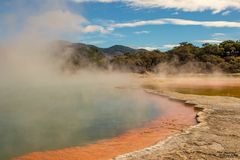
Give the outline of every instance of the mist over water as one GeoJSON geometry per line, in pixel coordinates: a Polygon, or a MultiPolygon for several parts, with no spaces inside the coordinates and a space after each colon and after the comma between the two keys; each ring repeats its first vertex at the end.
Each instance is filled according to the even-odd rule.
{"type": "Polygon", "coordinates": [[[0,74],[1,75],[0,84],[0,159],[7,159],[34,151],[43,151],[83,145],[95,142],[101,139],[114,137],[132,128],[139,127],[158,116],[161,113],[156,109],[157,103],[149,99],[143,100],[144,93],[138,89],[139,82],[135,79],[127,74],[108,71],[100,71],[95,68],[84,69],[77,72],[66,72],[62,70],[62,65],[64,61],[64,55],[69,53],[59,53],[58,45],[54,45],[53,41],[49,41],[42,34],[26,34],[1,45],[0,74]]]}
{"type": "Polygon", "coordinates": [[[91,143],[101,139],[108,138],[118,135],[129,129],[141,126],[150,120],[156,117],[160,114],[156,109],[157,103],[151,100],[142,100],[143,93],[137,89],[122,89],[113,87],[118,83],[119,86],[126,84],[125,80],[119,80],[122,76],[115,74],[108,75],[97,73],[89,75],[89,73],[84,73],[76,79],[72,78],[43,83],[13,83],[10,85],[1,85],[0,100],[0,147],[1,151],[0,156],[1,159],[7,159],[11,157],[34,151],[43,151],[81,145],[91,143]]]}
{"type": "MultiPolygon", "coordinates": [[[[139,83],[128,75],[121,73],[114,73],[107,71],[101,72],[94,68],[87,70],[81,70],[77,73],[63,72],[62,65],[68,53],[61,53],[58,45],[55,45],[56,40],[61,39],[63,34],[81,34],[81,24],[86,21],[84,18],[71,12],[65,5],[64,1],[57,1],[45,1],[48,5],[41,6],[43,1],[35,1],[39,6],[38,10],[34,11],[33,8],[28,8],[24,11],[18,8],[17,13],[11,16],[14,20],[23,16],[21,26],[17,29],[13,27],[5,34],[6,39],[1,41],[0,54],[0,138],[0,159],[7,159],[27,153],[35,151],[43,151],[87,144],[95,142],[98,140],[115,136],[129,129],[141,126],[147,122],[160,114],[156,109],[156,102],[149,100],[142,100],[143,92],[137,89],[124,89],[124,87],[132,86],[136,88],[139,83]]],[[[5,24],[9,26],[14,26],[11,24],[5,24]]]]}
{"type": "Polygon", "coordinates": [[[82,25],[86,21],[83,17],[76,14],[69,10],[63,1],[55,0],[51,1],[45,0],[43,1],[36,1],[37,9],[23,7],[24,3],[16,5],[18,8],[16,13],[10,16],[11,22],[6,15],[6,24],[10,29],[6,32],[5,39],[0,45],[0,138],[0,159],[7,159],[27,153],[35,151],[43,151],[87,144],[95,142],[101,139],[113,137],[122,133],[132,128],[138,127],[155,118],[164,112],[156,109],[159,103],[147,97],[145,93],[138,88],[140,84],[138,80],[128,74],[106,71],[100,71],[95,68],[84,69],[74,73],[62,70],[62,66],[69,53],[62,53],[59,45],[55,45],[57,40],[62,39],[66,35],[77,34],[81,37],[82,25]],[[21,17],[22,22],[20,28],[14,28],[14,19],[17,19],[21,17]]]}

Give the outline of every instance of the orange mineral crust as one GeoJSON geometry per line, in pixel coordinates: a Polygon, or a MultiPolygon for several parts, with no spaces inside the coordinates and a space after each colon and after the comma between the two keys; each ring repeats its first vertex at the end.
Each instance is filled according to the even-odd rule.
{"type": "Polygon", "coordinates": [[[147,147],[153,145],[159,141],[164,139],[172,134],[180,132],[180,130],[196,123],[195,118],[195,113],[193,107],[186,106],[182,103],[168,100],[170,99],[160,97],[160,96],[151,95],[150,97],[159,102],[158,108],[163,113],[157,118],[153,120],[139,128],[132,129],[114,138],[97,141],[96,143],[83,146],[67,148],[63,149],[31,153],[24,155],[20,157],[14,158],[14,160],[107,160],[119,155],[147,147]]]}

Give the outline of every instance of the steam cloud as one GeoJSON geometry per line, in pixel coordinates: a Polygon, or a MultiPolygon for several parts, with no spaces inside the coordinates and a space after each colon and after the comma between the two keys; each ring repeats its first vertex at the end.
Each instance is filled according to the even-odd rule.
{"type": "Polygon", "coordinates": [[[38,0],[31,2],[34,4],[28,5],[28,0],[14,2],[10,1],[10,5],[15,9],[14,13],[9,14],[4,17],[5,30],[4,41],[1,42],[0,47],[0,75],[1,73],[0,87],[4,87],[16,85],[16,86],[35,85],[42,86],[59,84],[68,85],[75,85],[79,83],[87,83],[91,81],[91,85],[93,88],[100,84],[113,87],[127,85],[132,81],[132,78],[125,74],[113,73],[109,74],[109,71],[99,71],[94,69],[90,70],[81,70],[79,74],[74,74],[74,75],[63,72],[62,67],[68,57],[73,52],[70,50],[62,50],[62,46],[58,42],[59,39],[65,39],[74,35],[72,34],[81,36],[81,32],[85,30],[84,25],[87,21],[84,17],[71,11],[68,7],[65,0],[38,0]],[[20,24],[18,20],[21,20],[20,24]]]}
{"type": "Polygon", "coordinates": [[[4,41],[1,42],[0,47],[0,68],[1,73],[5,79],[33,79],[46,78],[55,75],[60,72],[59,69],[61,64],[61,60],[56,58],[56,54],[59,54],[59,46],[53,43],[57,40],[62,39],[73,34],[80,34],[82,29],[82,24],[86,22],[86,19],[80,15],[74,13],[67,8],[65,1],[51,0],[44,0],[42,1],[33,1],[34,6],[38,6],[35,10],[33,6],[27,6],[27,1],[15,2],[9,2],[11,6],[17,7],[14,13],[10,14],[4,16],[4,21],[6,33],[4,35],[4,41]]]}

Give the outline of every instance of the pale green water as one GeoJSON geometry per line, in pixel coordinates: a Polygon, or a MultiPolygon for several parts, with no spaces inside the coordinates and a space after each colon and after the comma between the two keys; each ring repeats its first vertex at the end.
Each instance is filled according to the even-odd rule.
{"type": "Polygon", "coordinates": [[[154,118],[159,116],[160,112],[155,108],[158,103],[146,97],[142,101],[144,93],[136,89],[117,89],[112,86],[108,87],[97,84],[97,87],[90,83],[63,83],[43,85],[32,84],[30,85],[25,84],[21,85],[12,83],[0,86],[0,159],[2,160],[17,156],[34,151],[42,151],[54,149],[59,149],[72,146],[77,146],[94,142],[101,139],[113,137],[129,129],[141,126],[145,123],[154,118]]]}

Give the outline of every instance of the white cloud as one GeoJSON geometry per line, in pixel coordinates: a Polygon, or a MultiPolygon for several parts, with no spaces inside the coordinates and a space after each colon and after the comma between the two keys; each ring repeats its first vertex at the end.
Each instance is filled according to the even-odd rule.
{"type": "Polygon", "coordinates": [[[127,4],[128,5],[140,8],[167,8],[181,10],[188,12],[193,12],[198,11],[202,12],[203,11],[210,10],[214,12],[212,13],[218,13],[227,9],[240,9],[240,1],[238,0],[71,0],[79,3],[84,2],[101,2],[105,3],[118,2],[122,2],[127,4]]]}
{"type": "Polygon", "coordinates": [[[224,41],[222,40],[211,39],[209,40],[195,40],[195,42],[202,43],[220,43],[224,41]]]}
{"type": "Polygon", "coordinates": [[[105,41],[99,40],[95,40],[97,41],[92,41],[84,42],[92,45],[97,45],[105,43],[105,41]]]}
{"type": "Polygon", "coordinates": [[[84,18],[81,16],[68,11],[58,10],[51,10],[53,11],[48,11],[41,14],[40,15],[30,16],[27,23],[26,28],[28,30],[44,30],[54,32],[76,32],[81,31],[81,25],[86,22],[85,18],[84,18]]]}
{"type": "Polygon", "coordinates": [[[215,33],[211,35],[213,36],[212,37],[216,38],[225,36],[225,34],[223,33],[215,33]]]}
{"type": "Polygon", "coordinates": [[[144,49],[149,51],[158,50],[160,48],[156,47],[152,47],[144,46],[142,47],[138,47],[135,49],[144,49]]]}
{"type": "Polygon", "coordinates": [[[179,15],[179,12],[173,12],[172,15],[179,15]]]}
{"type": "Polygon", "coordinates": [[[82,31],[85,33],[99,32],[100,33],[105,34],[110,32],[111,31],[107,29],[102,26],[96,25],[87,25],[89,26],[85,26],[82,31]]]}
{"type": "Polygon", "coordinates": [[[52,33],[74,32],[83,33],[87,33],[98,32],[104,34],[109,33],[111,30],[98,25],[88,25],[89,23],[85,18],[77,14],[73,13],[69,11],[59,10],[53,10],[42,13],[41,15],[30,16],[27,22],[27,24],[25,28],[26,30],[39,31],[49,31],[52,33]]]}
{"type": "Polygon", "coordinates": [[[181,19],[167,18],[164,18],[160,19],[150,20],[138,21],[123,23],[114,23],[109,26],[111,28],[120,28],[131,27],[135,27],[149,25],[160,25],[169,24],[176,25],[191,26],[195,26],[212,27],[221,27],[236,28],[240,28],[240,22],[228,21],[200,21],[181,19]]]}
{"type": "MultiPolygon", "coordinates": [[[[111,23],[107,25],[103,26],[97,25],[89,25],[85,26],[82,30],[82,32],[89,33],[94,32],[98,32],[104,34],[110,33],[114,30],[118,28],[130,28],[149,25],[164,25],[169,24],[173,25],[190,26],[200,26],[204,27],[229,28],[240,28],[240,22],[230,21],[204,21],[188,20],[184,19],[168,18],[163,18],[161,19],[149,20],[137,21],[122,23],[111,23]]],[[[144,30],[142,31],[135,31],[134,34],[147,34],[151,32],[149,31],[144,30]]],[[[218,32],[218,35],[216,34],[212,36],[216,36],[220,36],[218,32]]]]}
{"type": "Polygon", "coordinates": [[[149,34],[151,32],[149,31],[143,30],[145,31],[137,31],[133,33],[135,34],[149,34]]]}
{"type": "Polygon", "coordinates": [[[175,47],[179,46],[179,44],[166,44],[162,46],[159,48],[166,49],[171,49],[175,47]]]}
{"type": "Polygon", "coordinates": [[[173,48],[179,46],[179,44],[164,44],[166,45],[158,46],[149,46],[135,47],[138,49],[145,49],[150,51],[162,49],[163,50],[168,50],[173,48]]]}
{"type": "Polygon", "coordinates": [[[212,39],[197,40],[193,41],[199,43],[213,43],[218,44],[224,41],[225,40],[227,40],[226,35],[227,34],[221,33],[214,33],[211,35],[212,39]]]}
{"type": "Polygon", "coordinates": [[[226,16],[230,14],[232,12],[228,10],[229,11],[225,11],[221,14],[224,16],[226,16]]]}
{"type": "Polygon", "coordinates": [[[126,36],[120,33],[112,33],[111,35],[115,36],[113,37],[122,38],[126,36]]]}

